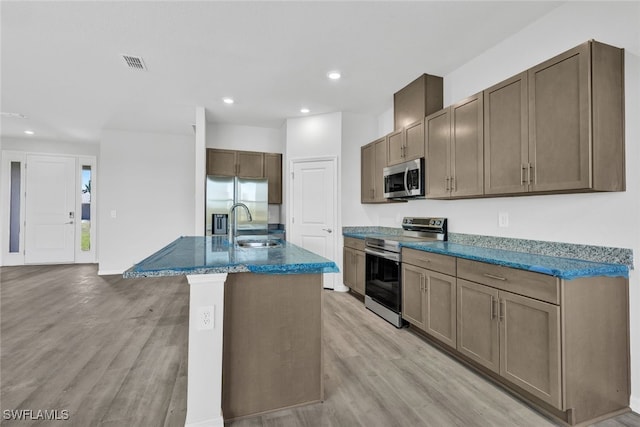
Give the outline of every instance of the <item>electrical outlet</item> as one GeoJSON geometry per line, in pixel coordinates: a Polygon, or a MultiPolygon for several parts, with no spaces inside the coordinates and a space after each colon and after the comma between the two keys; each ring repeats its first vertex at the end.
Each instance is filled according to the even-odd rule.
{"type": "Polygon", "coordinates": [[[505,227],[503,228],[509,227],[509,213],[507,212],[499,212],[498,215],[498,226],[501,227],[505,227]]]}
{"type": "Polygon", "coordinates": [[[198,321],[197,328],[199,330],[210,330],[214,329],[214,306],[203,306],[198,308],[198,312],[197,321],[198,321]]]}

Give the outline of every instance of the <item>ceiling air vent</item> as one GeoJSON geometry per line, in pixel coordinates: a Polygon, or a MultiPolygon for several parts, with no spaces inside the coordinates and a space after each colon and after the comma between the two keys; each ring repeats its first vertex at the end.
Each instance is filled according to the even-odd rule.
{"type": "Polygon", "coordinates": [[[147,69],[142,58],[137,56],[127,55],[123,54],[122,56],[125,62],[129,68],[133,68],[134,69],[147,71],[147,69]]]}

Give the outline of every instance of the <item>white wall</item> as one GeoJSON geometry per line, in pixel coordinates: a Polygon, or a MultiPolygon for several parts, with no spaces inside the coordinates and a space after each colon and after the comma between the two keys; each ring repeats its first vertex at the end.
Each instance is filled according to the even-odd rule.
{"type": "Polygon", "coordinates": [[[97,156],[99,152],[99,144],[95,143],[83,143],[40,139],[36,137],[15,138],[2,137],[2,149],[12,151],[20,151],[37,153],[60,154],[97,156]]]}
{"type": "Polygon", "coordinates": [[[206,144],[207,148],[213,148],[276,153],[284,153],[285,140],[284,141],[281,129],[218,123],[207,123],[206,136],[206,144]]]}
{"type": "MultiPolygon", "coordinates": [[[[640,115],[640,2],[567,2],[536,22],[444,77],[445,106],[464,98],[590,39],[625,48],[627,191],[617,193],[558,195],[447,201],[421,200],[395,205],[368,205],[364,207],[366,214],[359,216],[345,214],[345,225],[378,225],[398,227],[404,215],[449,217],[450,231],[455,232],[633,248],[637,267],[640,250],[640,173],[635,165],[640,163],[640,123],[637,119],[640,115]],[[497,228],[497,212],[509,212],[510,226],[506,228],[497,228]],[[607,227],[592,227],[604,220],[607,227]]],[[[640,413],[640,275],[634,269],[630,276],[630,309],[632,372],[632,408],[640,413]]],[[[359,183],[344,180],[343,199],[359,197],[359,183]]],[[[392,116],[386,113],[380,119],[388,124],[380,124],[378,129],[392,129],[392,116]]],[[[355,164],[359,159],[354,151],[346,150],[344,162],[355,164]]]]}
{"type": "Polygon", "coordinates": [[[176,135],[106,130],[101,137],[98,172],[100,186],[99,191],[98,215],[99,221],[98,240],[99,274],[119,274],[182,235],[193,235],[194,225],[194,135],[176,135]],[[117,218],[110,217],[113,210],[117,218]]]}

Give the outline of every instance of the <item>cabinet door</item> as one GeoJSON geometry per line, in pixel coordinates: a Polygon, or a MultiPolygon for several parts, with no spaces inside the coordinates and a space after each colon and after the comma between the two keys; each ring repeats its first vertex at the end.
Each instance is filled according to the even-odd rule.
{"type": "Polygon", "coordinates": [[[427,293],[425,316],[425,331],[440,341],[454,348],[456,348],[456,284],[456,280],[454,277],[428,270],[426,276],[426,295],[427,293]]]}
{"type": "Polygon", "coordinates": [[[426,270],[402,262],[401,281],[402,279],[402,318],[406,320],[415,326],[423,330],[425,329],[424,315],[425,303],[425,274],[426,270]]]}
{"type": "Polygon", "coordinates": [[[354,290],[355,290],[356,286],[356,273],[355,258],[354,254],[356,251],[347,247],[343,247],[343,281],[345,285],[354,290]]]}
{"type": "Polygon", "coordinates": [[[264,153],[259,152],[237,151],[236,159],[237,165],[237,176],[243,178],[261,178],[265,177],[264,170],[264,153]]]}
{"type": "Polygon", "coordinates": [[[501,350],[500,361],[500,374],[506,379],[557,408],[562,409],[561,395],[560,350],[560,324],[559,320],[560,310],[559,306],[554,305],[500,290],[500,346],[501,350]]]}
{"type": "Polygon", "coordinates": [[[483,156],[483,109],[482,92],[451,106],[451,139],[450,158],[451,164],[449,185],[452,197],[464,197],[482,195],[484,191],[483,156]]]}
{"type": "Polygon", "coordinates": [[[406,160],[404,150],[404,133],[402,129],[394,132],[387,135],[387,147],[388,151],[387,158],[387,164],[390,165],[398,164],[403,162],[406,160]]]}
{"type": "Polygon", "coordinates": [[[497,317],[498,305],[498,290],[461,279],[457,279],[457,348],[461,353],[496,373],[500,373],[499,325],[497,317]]]}
{"type": "Polygon", "coordinates": [[[361,251],[354,251],[355,261],[356,278],[355,283],[355,290],[362,295],[364,295],[365,291],[366,274],[365,253],[361,251]]]}
{"type": "Polygon", "coordinates": [[[586,43],[547,61],[533,68],[528,71],[529,105],[529,161],[531,165],[531,191],[548,191],[585,189],[591,186],[591,171],[589,99],[590,84],[589,77],[589,44],[586,43]]]}
{"type": "Polygon", "coordinates": [[[236,176],[236,152],[231,150],[211,149],[207,149],[207,175],[228,176],[236,176]]]}
{"type": "Polygon", "coordinates": [[[372,172],[372,180],[374,191],[374,201],[379,202],[385,202],[384,193],[384,183],[383,170],[387,165],[387,142],[385,137],[374,142],[374,168],[372,172]]]}
{"type": "Polygon", "coordinates": [[[420,120],[404,128],[404,136],[405,144],[404,153],[405,161],[424,157],[425,142],[424,135],[424,120],[420,120]]]}
{"type": "Polygon", "coordinates": [[[268,180],[268,204],[282,204],[282,154],[266,153],[264,155],[265,175],[268,180]]]}
{"type": "Polygon", "coordinates": [[[361,203],[371,203],[374,199],[374,185],[373,174],[375,163],[375,149],[374,142],[365,146],[361,147],[361,203]]]}
{"type": "Polygon", "coordinates": [[[528,159],[528,106],[527,73],[523,72],[484,91],[484,194],[513,194],[528,191],[528,186],[525,182],[526,178],[528,159]]]}
{"type": "Polygon", "coordinates": [[[450,110],[451,109],[447,108],[425,118],[426,145],[425,156],[426,171],[425,176],[425,194],[426,198],[449,198],[449,154],[451,135],[450,110]]]}

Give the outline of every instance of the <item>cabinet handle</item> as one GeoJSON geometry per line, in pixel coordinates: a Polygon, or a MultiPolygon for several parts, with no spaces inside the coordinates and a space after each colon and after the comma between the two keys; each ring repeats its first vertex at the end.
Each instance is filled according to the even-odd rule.
{"type": "Polygon", "coordinates": [[[491,305],[490,310],[491,314],[490,319],[492,319],[492,320],[496,318],[496,306],[497,300],[492,294],[490,303],[491,305]]]}
{"type": "Polygon", "coordinates": [[[448,177],[446,177],[445,180],[445,190],[448,191],[450,190],[449,186],[449,182],[450,178],[448,177]]]}
{"type": "Polygon", "coordinates": [[[500,322],[504,321],[505,315],[505,302],[504,300],[500,300],[499,305],[500,310],[499,315],[499,320],[500,322]]]}
{"type": "Polygon", "coordinates": [[[528,169],[527,165],[523,164],[521,164],[521,185],[526,185],[527,183],[527,181],[525,179],[525,170],[528,169]]]}
{"type": "Polygon", "coordinates": [[[426,292],[426,280],[425,276],[421,274],[420,279],[421,286],[421,290],[424,292],[426,292]]]}
{"type": "Polygon", "coordinates": [[[484,273],[483,276],[493,279],[502,281],[506,281],[507,280],[506,278],[494,275],[488,273],[484,273]]]}
{"type": "Polygon", "coordinates": [[[451,177],[450,179],[450,183],[451,191],[455,191],[455,177],[451,177]]]}
{"type": "Polygon", "coordinates": [[[528,182],[530,186],[532,184],[532,180],[534,176],[533,172],[534,172],[533,168],[534,168],[533,164],[529,163],[528,166],[528,182]]]}

